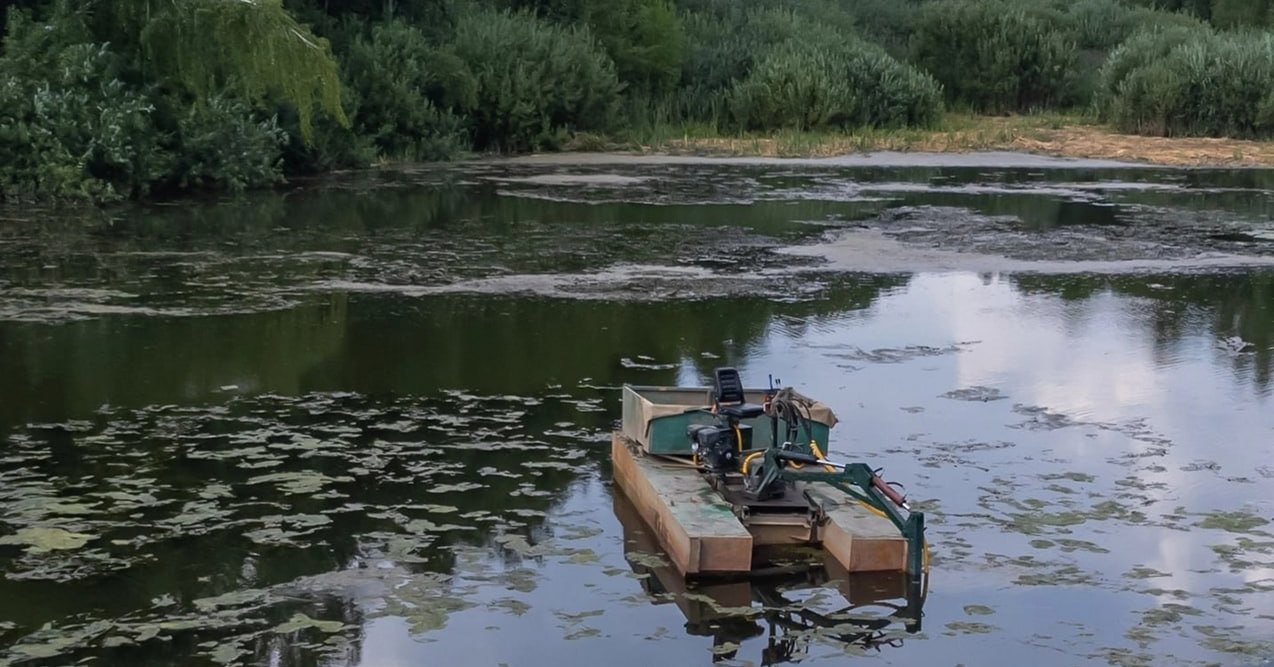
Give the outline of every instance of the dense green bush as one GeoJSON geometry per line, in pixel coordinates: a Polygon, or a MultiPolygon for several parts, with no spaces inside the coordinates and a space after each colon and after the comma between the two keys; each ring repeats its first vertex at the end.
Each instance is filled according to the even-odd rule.
{"type": "Polygon", "coordinates": [[[1169,27],[1144,30],[1133,34],[1118,48],[1113,51],[1101,69],[1096,101],[1099,108],[1108,109],[1118,94],[1120,87],[1132,72],[1146,67],[1165,58],[1176,48],[1191,41],[1212,38],[1211,30],[1204,28],[1169,27]]]}
{"type": "Polygon", "coordinates": [[[814,48],[834,49],[848,37],[826,24],[817,23],[790,9],[767,7],[755,8],[743,3],[706,3],[702,11],[685,15],[688,46],[682,69],[681,85],[672,103],[671,117],[682,120],[704,121],[714,125],[728,124],[734,104],[731,99],[735,85],[748,76],[757,63],[767,58],[772,50],[793,43],[802,43],[814,48]]]}
{"type": "Polygon", "coordinates": [[[283,180],[282,147],[288,142],[288,134],[280,126],[276,118],[257,118],[252,109],[240,99],[219,95],[186,107],[177,120],[176,145],[172,146],[172,167],[163,177],[164,185],[184,190],[199,189],[220,189],[236,191],[273,184],[283,180]]]}
{"type": "Polygon", "coordinates": [[[1211,10],[1211,19],[1213,24],[1220,28],[1256,27],[1267,28],[1274,25],[1274,0],[1213,0],[1211,10]]]}
{"type": "Polygon", "coordinates": [[[468,67],[453,54],[430,45],[420,30],[399,20],[374,26],[368,35],[355,37],[344,56],[346,88],[349,92],[355,133],[373,141],[382,156],[403,159],[428,160],[449,158],[468,146],[462,120],[452,109],[464,114],[476,104],[477,84],[468,67]]]}
{"type": "Polygon", "coordinates": [[[930,124],[936,119],[942,110],[941,90],[933,78],[898,62],[877,47],[850,40],[835,49],[815,47],[793,41],[771,51],[731,92],[731,107],[737,123],[747,129],[789,128],[798,130],[863,127],[898,127],[930,124]]]}
{"type": "Polygon", "coordinates": [[[1136,35],[1114,52],[1102,73],[1102,109],[1105,116],[1123,131],[1164,136],[1200,136],[1265,137],[1274,136],[1274,35],[1266,33],[1217,34],[1204,30],[1184,31],[1179,29],[1136,35]]]}
{"type": "Polygon", "coordinates": [[[287,138],[274,119],[257,113],[247,104],[225,93],[200,100],[152,85],[139,85],[127,59],[93,39],[82,15],[62,5],[44,22],[36,22],[24,13],[11,12],[0,67],[0,197],[7,199],[87,199],[99,201],[142,196],[156,190],[213,188],[234,190],[272,184],[282,179],[281,148],[287,138]]]}
{"type": "Polygon", "coordinates": [[[591,4],[584,19],[597,40],[614,62],[619,79],[633,92],[646,95],[666,94],[674,88],[679,78],[685,46],[685,36],[681,21],[670,0],[611,0],[591,4]]]}
{"type": "Polygon", "coordinates": [[[1073,102],[1076,94],[1074,46],[1060,27],[1036,17],[1020,5],[994,0],[986,1],[961,0],[954,2],[933,2],[927,6],[917,26],[912,43],[914,63],[932,74],[943,86],[949,99],[979,111],[999,113],[1057,106],[1073,102]]]}
{"type": "Polygon", "coordinates": [[[472,70],[476,81],[476,100],[467,120],[475,148],[514,151],[545,149],[558,147],[571,132],[579,130],[602,131],[611,129],[618,113],[621,88],[612,61],[597,45],[586,28],[559,27],[526,13],[479,11],[460,17],[451,50],[472,70]]]}
{"type": "Polygon", "coordinates": [[[1189,14],[1158,11],[1143,7],[1129,6],[1117,0],[1080,0],[1073,3],[1067,3],[1058,16],[1058,22],[1067,31],[1070,38],[1079,48],[1108,52],[1139,31],[1154,29],[1177,27],[1193,29],[1203,28],[1206,24],[1189,14]]]}
{"type": "Polygon", "coordinates": [[[1184,13],[1207,21],[1211,15],[1211,7],[1214,0],[1130,0],[1133,4],[1165,12],[1184,13]]]}
{"type": "Polygon", "coordinates": [[[909,40],[919,19],[922,4],[918,2],[907,0],[856,0],[841,4],[852,18],[856,34],[881,46],[894,58],[904,60],[909,54],[909,40]]]}
{"type": "Polygon", "coordinates": [[[152,118],[153,108],[145,92],[127,85],[120,79],[120,59],[105,45],[78,41],[88,38],[77,15],[64,14],[47,24],[37,24],[21,12],[9,12],[8,33],[0,63],[0,194],[5,198],[76,198],[109,199],[147,192],[151,183],[167,172],[169,158],[158,148],[161,135],[152,118]]]}
{"type": "Polygon", "coordinates": [[[1175,27],[1201,29],[1207,25],[1189,14],[1166,12],[1130,5],[1120,0],[1079,0],[1073,3],[1066,0],[1015,0],[1023,5],[1033,18],[1058,29],[1067,41],[1076,47],[1071,73],[1069,94],[1062,104],[1076,106],[1093,100],[1099,84],[1099,71],[1113,49],[1139,30],[1175,27]]]}

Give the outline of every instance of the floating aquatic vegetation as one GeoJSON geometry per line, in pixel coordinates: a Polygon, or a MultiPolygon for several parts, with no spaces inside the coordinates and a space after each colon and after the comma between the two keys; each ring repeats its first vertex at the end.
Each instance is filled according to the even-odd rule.
{"type": "Polygon", "coordinates": [[[319,491],[329,484],[340,482],[353,482],[354,478],[346,476],[337,477],[333,478],[321,473],[313,471],[298,471],[267,474],[251,478],[245,482],[249,485],[264,484],[275,484],[278,490],[285,494],[298,495],[311,494],[319,491]]]}
{"type": "MultiPolygon", "coordinates": [[[[298,397],[232,395],[225,404],[205,407],[154,406],[136,410],[110,409],[102,421],[18,429],[4,436],[8,447],[0,464],[0,511],[12,531],[0,537],[2,548],[22,550],[20,556],[0,560],[0,569],[7,580],[88,581],[110,572],[143,567],[180,544],[202,544],[191,557],[203,572],[191,587],[205,596],[193,599],[163,591],[135,600],[121,599],[110,626],[92,626],[94,649],[81,631],[87,624],[53,624],[45,635],[11,624],[0,626],[13,650],[0,650],[0,663],[25,655],[66,659],[193,635],[203,658],[229,665],[251,662],[268,634],[318,634],[320,639],[297,644],[310,651],[346,650],[345,622],[306,608],[282,612],[336,584],[356,592],[377,585],[371,611],[404,617],[417,633],[443,627],[450,614],[474,607],[472,584],[397,570],[401,567],[441,567],[467,552],[456,548],[468,540],[488,559],[495,556],[489,536],[517,529],[537,533],[564,484],[577,477],[590,451],[579,446],[578,434],[603,432],[580,428],[554,436],[531,428],[536,410],[574,411],[575,406],[524,397],[453,393],[446,397],[377,402],[355,394],[316,394],[298,397]],[[324,572],[332,565],[309,558],[330,549],[348,554],[352,543],[354,559],[366,569],[352,569],[349,581],[300,590],[286,580],[300,567],[324,572]],[[64,433],[93,440],[76,453],[109,475],[66,475],[67,465],[55,465],[47,439],[64,433]],[[285,575],[263,587],[248,585],[266,571],[285,575]],[[420,502],[424,490],[434,490],[442,502],[420,502]]],[[[576,566],[594,567],[603,557],[591,548],[523,537],[500,548],[576,566]]],[[[491,585],[526,594],[538,588],[540,575],[534,568],[510,567],[490,575],[491,585]]],[[[565,524],[558,539],[591,542],[599,528],[565,524]]],[[[529,608],[508,602],[510,610],[527,613],[529,608]]]]}
{"type": "Polygon", "coordinates": [[[947,631],[945,634],[951,635],[970,634],[986,634],[997,631],[996,627],[988,624],[965,621],[954,621],[944,624],[947,631]]]}
{"type": "Polygon", "coordinates": [[[1223,530],[1228,532],[1258,534],[1267,534],[1255,529],[1269,524],[1269,520],[1243,511],[1228,512],[1224,511],[1218,511],[1204,515],[1203,519],[1194,525],[1201,528],[1223,530]]]}
{"type": "Polygon", "coordinates": [[[326,621],[313,619],[303,613],[298,612],[288,621],[274,628],[275,633],[283,634],[292,633],[313,628],[325,633],[334,633],[339,632],[346,627],[344,621],[326,621]]]}
{"type": "Polygon", "coordinates": [[[510,597],[505,597],[491,603],[490,607],[506,610],[507,612],[516,616],[521,616],[527,613],[530,609],[530,605],[521,600],[510,597]]]}
{"type": "Polygon", "coordinates": [[[1018,404],[1013,407],[1013,412],[1029,417],[1026,421],[1010,427],[1036,431],[1050,431],[1077,425],[1081,423],[1074,420],[1067,415],[1050,411],[1046,408],[1038,406],[1029,406],[1018,404]]]}
{"type": "Polygon", "coordinates": [[[0,544],[25,545],[29,553],[36,554],[59,550],[71,550],[78,549],[97,537],[93,535],[71,532],[61,528],[49,527],[28,527],[20,529],[15,535],[0,537],[0,544]]]}
{"type": "Polygon", "coordinates": [[[849,347],[847,351],[829,352],[823,352],[824,356],[846,360],[885,364],[901,363],[921,358],[941,356],[960,352],[968,347],[967,342],[955,345],[939,347],[920,345],[907,346],[900,348],[879,348],[867,350],[854,346],[849,347]]]}
{"type": "Polygon", "coordinates": [[[998,400],[1003,400],[1008,397],[998,389],[991,387],[977,386],[973,386],[950,391],[942,395],[941,397],[955,400],[988,402],[998,400]]]}
{"type": "Polygon", "coordinates": [[[1025,573],[1015,578],[1014,583],[1025,586],[1075,585],[1094,584],[1096,580],[1093,574],[1086,571],[1075,565],[1053,566],[1046,571],[1025,573]]]}
{"type": "Polygon", "coordinates": [[[673,363],[659,363],[652,357],[644,355],[637,355],[636,360],[625,357],[621,358],[620,365],[624,368],[630,369],[651,370],[669,370],[677,368],[679,364],[673,363]]]}
{"type": "Polygon", "coordinates": [[[470,591],[465,587],[456,585],[451,576],[429,573],[411,576],[397,584],[385,602],[384,613],[404,619],[413,634],[421,634],[445,628],[450,615],[474,607],[476,603],[466,598],[470,591]]]}
{"type": "Polygon", "coordinates": [[[1123,575],[1126,577],[1137,579],[1155,578],[1164,577],[1170,577],[1171,575],[1153,568],[1143,567],[1136,567],[1123,575]]]}

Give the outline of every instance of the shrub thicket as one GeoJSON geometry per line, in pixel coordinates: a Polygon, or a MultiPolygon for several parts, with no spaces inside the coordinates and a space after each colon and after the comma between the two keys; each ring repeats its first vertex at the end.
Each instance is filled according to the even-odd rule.
{"type": "Polygon", "coordinates": [[[430,45],[420,30],[401,21],[393,21],[372,27],[370,34],[355,36],[344,55],[346,87],[351,91],[354,133],[372,140],[380,154],[391,158],[421,160],[445,159],[468,147],[468,139],[460,116],[476,104],[477,84],[467,65],[453,54],[430,45]]]}
{"type": "Polygon", "coordinates": [[[1214,33],[1211,28],[1267,28],[1274,24],[1274,0],[541,0],[433,0],[415,3],[375,0],[294,0],[262,2],[120,0],[87,4],[71,0],[16,0],[0,24],[0,198],[135,198],[163,189],[238,189],[277,183],[290,173],[368,164],[375,159],[443,159],[467,150],[517,151],[556,148],[575,133],[591,133],[596,146],[614,129],[651,129],[666,123],[702,124],[720,131],[919,126],[932,122],[946,99],[961,107],[993,114],[1086,105],[1089,101],[1120,128],[1146,133],[1271,136],[1270,36],[1214,33]]]}
{"type": "Polygon", "coordinates": [[[897,127],[931,124],[942,110],[941,89],[932,78],[896,61],[879,48],[851,40],[834,49],[814,47],[791,41],[771,51],[731,92],[730,101],[735,120],[743,128],[764,130],[782,128],[801,130],[856,127],[897,127]]]}
{"type": "Polygon", "coordinates": [[[611,0],[589,4],[583,19],[598,42],[614,62],[617,75],[632,94],[647,95],[660,95],[670,93],[678,83],[685,46],[685,36],[681,18],[670,0],[611,0]]]}
{"type": "Polygon", "coordinates": [[[1067,41],[1076,45],[1075,56],[1071,71],[1069,94],[1062,104],[1070,106],[1084,105],[1092,101],[1099,85],[1099,71],[1108,58],[1113,49],[1139,30],[1179,27],[1198,29],[1207,25],[1198,19],[1185,13],[1163,12],[1127,4],[1119,0],[1079,0],[1073,3],[1062,0],[1032,0],[1024,5],[1034,18],[1060,30],[1067,41]]]}
{"type": "Polygon", "coordinates": [[[1251,27],[1268,28],[1274,25],[1274,0],[1213,0],[1210,13],[1211,21],[1219,28],[1234,28],[1251,27]]]}
{"type": "Polygon", "coordinates": [[[689,44],[682,67],[681,85],[674,99],[670,115],[675,119],[699,121],[719,126],[730,124],[735,105],[732,99],[736,85],[747,78],[757,64],[767,59],[773,50],[801,44],[812,49],[836,50],[843,41],[855,39],[838,31],[827,23],[819,23],[788,8],[751,7],[746,4],[718,3],[706,5],[703,11],[687,15],[685,24],[689,44]]]}
{"type": "Polygon", "coordinates": [[[931,73],[943,86],[949,100],[979,111],[999,113],[1056,106],[1072,102],[1075,95],[1074,46],[1060,27],[1038,18],[1021,6],[995,0],[986,1],[960,0],[956,2],[933,2],[925,8],[913,37],[913,56],[917,65],[931,73]]]}
{"type": "Polygon", "coordinates": [[[20,11],[10,13],[4,51],[0,63],[0,196],[6,199],[65,198],[103,200],[145,195],[157,189],[213,187],[235,189],[271,184],[281,178],[280,154],[285,136],[273,119],[255,117],[245,104],[225,95],[192,102],[173,92],[162,94],[157,88],[128,83],[127,61],[104,44],[94,43],[78,14],[61,10],[46,23],[36,23],[20,11]]]}
{"type": "Polygon", "coordinates": [[[1199,30],[1191,31],[1174,30],[1136,35],[1114,52],[1102,73],[1102,110],[1106,117],[1123,131],[1164,136],[1202,136],[1265,137],[1274,136],[1274,35],[1266,33],[1237,33],[1220,34],[1199,30]]]}
{"type": "Polygon", "coordinates": [[[467,119],[475,148],[514,151],[556,148],[573,130],[610,130],[617,114],[621,88],[611,59],[599,48],[586,28],[560,27],[525,13],[480,11],[460,17],[451,51],[473,71],[476,84],[476,99],[467,119]]]}

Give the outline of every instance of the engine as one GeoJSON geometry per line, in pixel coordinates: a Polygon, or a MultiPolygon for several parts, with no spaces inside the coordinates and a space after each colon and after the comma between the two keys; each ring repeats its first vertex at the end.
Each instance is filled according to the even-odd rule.
{"type": "MultiPolygon", "coordinates": [[[[691,441],[691,447],[702,463],[713,473],[722,474],[737,472],[739,468],[739,445],[736,440],[735,430],[728,426],[699,424],[689,426],[687,434],[691,441]]],[[[746,426],[740,426],[740,435],[744,436],[744,447],[750,446],[750,432],[743,435],[742,430],[751,430],[746,426]]]]}

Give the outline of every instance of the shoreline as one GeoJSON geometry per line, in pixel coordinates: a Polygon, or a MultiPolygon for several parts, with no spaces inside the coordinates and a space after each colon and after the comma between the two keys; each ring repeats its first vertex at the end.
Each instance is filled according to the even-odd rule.
{"type": "MultiPolygon", "coordinates": [[[[512,161],[553,161],[546,156],[610,155],[712,159],[729,158],[758,158],[787,163],[793,160],[846,161],[858,166],[927,166],[927,162],[944,163],[949,161],[888,158],[880,162],[865,159],[885,154],[930,155],[974,155],[991,154],[1027,156],[1085,161],[1088,167],[1241,168],[1274,168],[1274,140],[1185,137],[1156,137],[1118,133],[1091,119],[1070,115],[1033,115],[1000,117],[948,114],[935,130],[873,130],[842,132],[806,132],[784,131],[763,135],[722,136],[705,128],[659,128],[650,136],[625,142],[605,142],[589,136],[566,145],[563,152],[505,157],[512,161]]],[[[1034,160],[1008,160],[1018,167],[1051,166],[1034,160]]],[[[973,166],[996,166],[989,161],[975,158],[965,160],[973,166]]]]}

